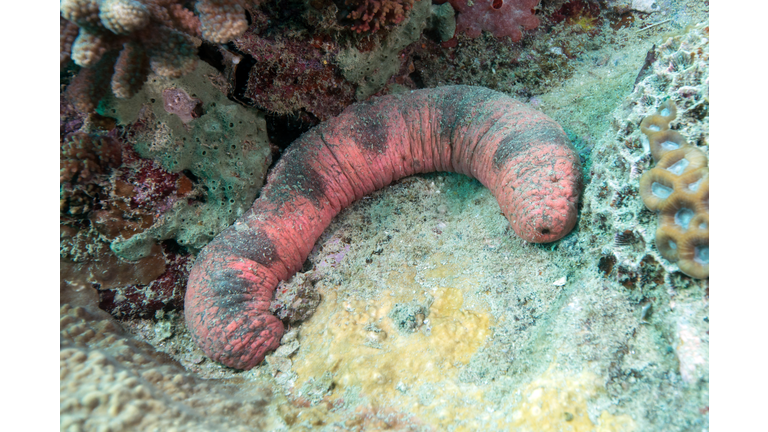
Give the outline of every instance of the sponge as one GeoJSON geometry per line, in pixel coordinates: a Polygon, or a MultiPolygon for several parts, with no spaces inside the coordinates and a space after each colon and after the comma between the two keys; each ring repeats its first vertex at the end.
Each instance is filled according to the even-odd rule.
{"type": "Polygon", "coordinates": [[[645,118],[640,125],[641,131],[648,137],[651,153],[657,165],[641,177],[639,191],[645,205],[651,210],[659,212],[660,216],[656,237],[656,244],[662,256],[671,262],[676,262],[683,273],[695,278],[707,278],[709,273],[709,220],[708,159],[705,153],[693,146],[689,145],[683,136],[669,128],[669,123],[676,118],[677,110],[675,105],[670,99],[661,104],[656,113],[645,118]]]}

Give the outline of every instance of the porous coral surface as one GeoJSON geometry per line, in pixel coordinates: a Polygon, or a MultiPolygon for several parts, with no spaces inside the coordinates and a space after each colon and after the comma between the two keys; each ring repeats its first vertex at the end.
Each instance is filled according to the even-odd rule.
{"type": "Polygon", "coordinates": [[[676,106],[669,100],[661,105],[656,113],[645,118],[641,124],[641,131],[648,137],[651,153],[658,164],[641,177],[639,191],[645,204],[649,209],[660,212],[659,228],[656,233],[656,245],[663,257],[672,262],[677,262],[682,272],[692,277],[707,278],[709,273],[709,171],[707,165],[707,158],[702,151],[689,145],[680,133],[670,130],[669,124],[676,116],[676,106]]]}
{"type": "Polygon", "coordinates": [[[121,327],[119,323],[95,305],[95,295],[89,287],[78,292],[63,290],[60,311],[60,425],[62,431],[103,430],[164,430],[168,431],[211,430],[247,431],[256,429],[269,430],[284,423],[270,411],[269,405],[276,397],[266,383],[239,384],[235,382],[208,382],[187,371],[178,363],[165,354],[158,352],[150,345],[134,338],[121,327]]]}
{"type": "Polygon", "coordinates": [[[125,127],[125,138],[141,156],[155,160],[166,171],[176,174],[185,172],[193,187],[187,199],[169,203],[166,210],[145,230],[129,238],[124,236],[113,242],[112,249],[120,256],[127,259],[137,259],[147,256],[149,249],[158,241],[173,240],[183,247],[197,252],[217,233],[230,224],[251,205],[263,183],[271,158],[263,114],[245,108],[228,100],[215,86],[224,78],[208,64],[201,64],[196,71],[184,77],[172,79],[154,75],[140,93],[128,100],[110,99],[107,111],[117,117],[119,125],[125,127]],[[196,99],[183,111],[175,102],[170,106],[165,102],[169,94],[181,94],[182,90],[190,99],[196,99]]]}

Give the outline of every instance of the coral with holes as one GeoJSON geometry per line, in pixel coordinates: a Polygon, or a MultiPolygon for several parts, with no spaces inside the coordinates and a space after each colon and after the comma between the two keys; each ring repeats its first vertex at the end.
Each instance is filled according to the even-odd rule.
{"type": "Polygon", "coordinates": [[[388,82],[401,68],[407,59],[402,53],[403,49],[417,41],[427,27],[427,23],[431,13],[431,6],[429,2],[422,1],[414,3],[413,8],[406,21],[394,29],[381,39],[378,45],[371,49],[359,47],[351,47],[340,50],[335,59],[341,70],[342,74],[346,80],[357,85],[355,96],[357,100],[361,101],[384,89],[388,82]]]}
{"type": "Polygon", "coordinates": [[[662,256],[671,262],[676,262],[683,273],[696,278],[707,278],[709,274],[709,218],[708,159],[705,153],[689,144],[681,134],[669,128],[669,123],[675,119],[677,112],[674,102],[667,100],[659,108],[656,114],[646,117],[640,125],[641,131],[648,137],[651,153],[657,165],[640,177],[640,187],[639,192],[645,204],[649,209],[660,213],[659,225],[656,234],[656,244],[662,256]]]}
{"type": "MultiPolygon", "coordinates": [[[[457,33],[464,33],[471,38],[479,37],[483,31],[488,31],[498,38],[509,36],[515,42],[522,40],[522,30],[531,30],[539,26],[539,20],[534,14],[534,9],[538,4],[540,0],[447,0],[459,14],[457,18],[457,33]]],[[[440,0],[433,3],[440,4],[445,3],[445,0],[440,0]]]]}
{"type": "Polygon", "coordinates": [[[691,145],[705,154],[709,152],[709,47],[708,26],[703,24],[688,29],[685,33],[669,38],[662,44],[648,43],[645,47],[648,52],[637,52],[636,84],[625,100],[612,114],[611,126],[614,133],[610,140],[599,139],[592,152],[591,182],[586,189],[581,218],[585,221],[583,235],[589,237],[591,242],[601,248],[598,267],[607,278],[615,280],[638,293],[644,293],[661,286],[686,289],[689,294],[700,298],[706,296],[710,280],[693,278],[682,272],[680,266],[664,257],[657,246],[658,215],[642,202],[639,179],[655,165],[640,126],[644,118],[653,115],[666,99],[673,101],[677,108],[674,129],[685,137],[691,145]]]}
{"type": "Polygon", "coordinates": [[[76,106],[84,112],[93,112],[109,90],[118,98],[129,98],[138,92],[146,80],[150,70],[161,76],[178,77],[195,69],[200,37],[215,43],[227,42],[241,35],[248,26],[243,6],[246,0],[199,0],[194,4],[199,17],[191,10],[184,7],[185,2],[173,0],[61,0],[60,57],[63,66],[70,58],[83,69],[68,88],[68,95],[76,106]]]}
{"type": "MultiPolygon", "coordinates": [[[[172,240],[194,253],[250,206],[261,187],[271,156],[263,114],[230,101],[218,88],[226,79],[206,62],[201,62],[194,72],[177,79],[153,75],[135,98],[127,100],[113,99],[104,105],[124,130],[124,138],[142,158],[151,159],[165,175],[155,178],[156,171],[147,171],[146,175],[156,180],[151,189],[139,179],[121,178],[132,186],[131,200],[139,200],[151,206],[153,219],[149,227],[129,237],[116,238],[111,245],[112,250],[123,259],[136,260],[148,256],[153,245],[164,240],[172,240]],[[182,90],[192,101],[185,111],[172,100],[170,108],[166,102],[167,96],[179,95],[182,90]],[[177,183],[161,180],[167,176],[175,176],[177,183]],[[170,187],[178,192],[166,195],[170,187]]],[[[136,210],[147,208],[140,204],[136,210]]]]}
{"type": "Polygon", "coordinates": [[[352,29],[359,33],[366,32],[376,32],[381,28],[391,24],[394,25],[401,23],[406,17],[407,13],[412,9],[414,1],[420,0],[345,0],[345,4],[354,9],[346,16],[355,22],[352,29]]]}

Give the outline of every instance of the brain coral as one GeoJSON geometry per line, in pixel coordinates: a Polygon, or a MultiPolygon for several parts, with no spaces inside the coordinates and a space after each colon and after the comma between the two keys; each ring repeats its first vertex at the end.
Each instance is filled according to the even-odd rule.
{"type": "Polygon", "coordinates": [[[276,397],[266,384],[242,386],[225,382],[204,380],[186,370],[178,363],[145,342],[136,339],[121,328],[120,324],[95,306],[96,297],[91,287],[80,291],[62,290],[60,313],[60,430],[66,431],[102,430],[106,431],[145,430],[201,430],[223,430],[234,431],[275,430],[275,416],[267,411],[267,404],[276,397]]]}
{"type": "MultiPolygon", "coordinates": [[[[539,20],[533,13],[534,8],[538,5],[539,0],[447,0],[459,14],[457,20],[457,32],[462,32],[472,39],[480,36],[483,30],[491,32],[497,39],[508,35],[515,43],[523,37],[521,29],[530,30],[538,26],[539,20]]],[[[446,2],[442,0],[434,2],[440,4],[446,2]]]]}
{"type": "Polygon", "coordinates": [[[668,100],[662,104],[656,114],[646,117],[641,124],[641,130],[648,138],[652,155],[657,164],[641,177],[639,191],[645,204],[649,209],[660,212],[659,226],[656,235],[656,244],[662,256],[672,262],[677,262],[682,272],[696,278],[707,278],[709,270],[708,167],[707,156],[700,150],[688,144],[681,134],[669,129],[669,123],[676,118],[676,105],[668,100]]]}

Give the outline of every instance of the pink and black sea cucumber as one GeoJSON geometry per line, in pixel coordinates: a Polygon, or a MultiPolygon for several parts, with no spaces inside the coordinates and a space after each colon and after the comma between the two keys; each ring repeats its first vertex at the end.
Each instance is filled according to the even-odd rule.
{"type": "Polygon", "coordinates": [[[316,241],[335,215],[352,202],[401,178],[415,174],[439,171],[457,172],[477,179],[491,191],[516,234],[528,242],[550,242],[565,236],[575,226],[582,181],[579,158],[561,127],[547,116],[500,93],[482,87],[447,86],[382,97],[350,106],[341,115],[318,126],[303,135],[288,148],[269,176],[259,198],[233,225],[222,232],[201,251],[190,274],[185,301],[186,323],[195,341],[212,359],[234,368],[249,369],[261,362],[266,353],[278,347],[285,326],[268,309],[279,280],[286,280],[301,268],[316,241]]]}

